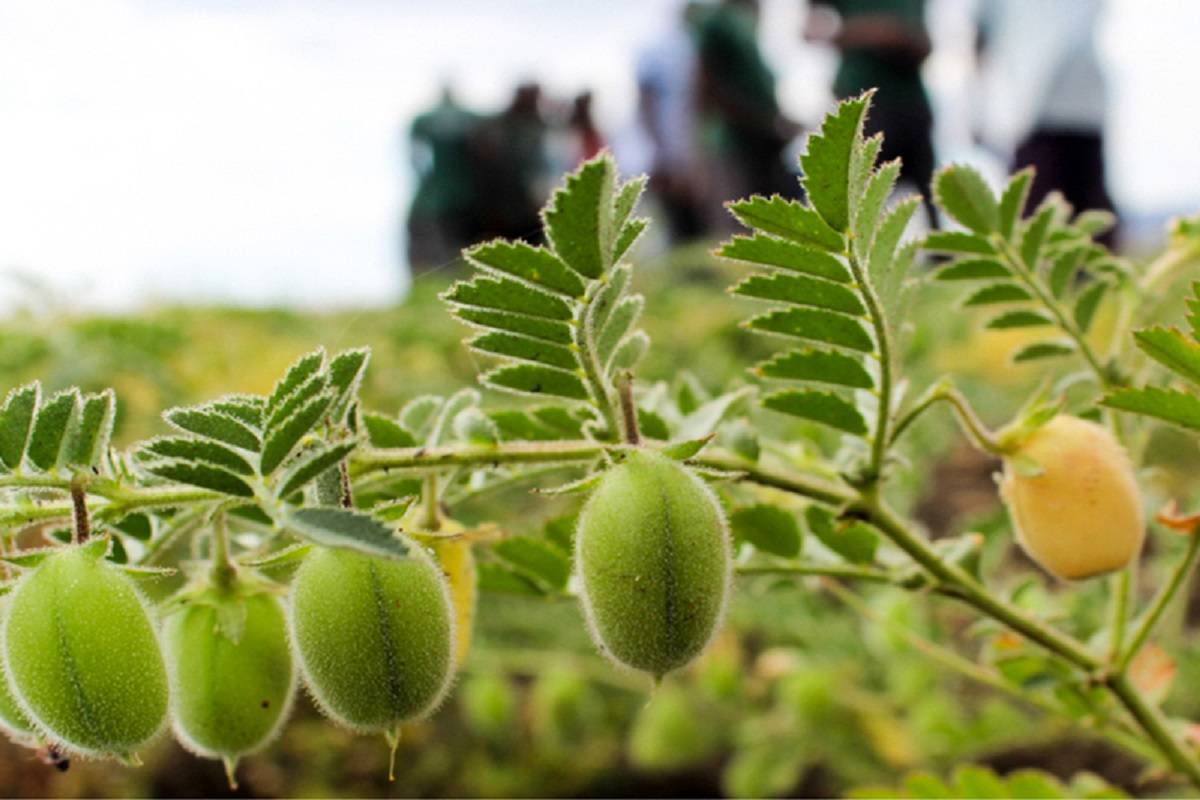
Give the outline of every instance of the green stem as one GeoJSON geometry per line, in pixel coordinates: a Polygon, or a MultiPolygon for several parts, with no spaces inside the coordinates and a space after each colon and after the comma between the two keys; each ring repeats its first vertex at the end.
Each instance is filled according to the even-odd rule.
{"type": "Polygon", "coordinates": [[[1124,673],[1147,641],[1163,615],[1194,568],[1200,551],[1200,534],[1193,532],[1189,537],[1187,549],[1184,556],[1174,569],[1168,581],[1160,590],[1135,630],[1127,648],[1119,661],[1118,670],[1124,673]]]}
{"type": "Polygon", "coordinates": [[[894,577],[885,571],[861,566],[835,564],[817,564],[810,562],[802,563],[782,563],[743,565],[736,567],[737,574],[741,576],[776,575],[817,576],[853,580],[859,580],[876,583],[891,584],[896,582],[894,577]]]}
{"type": "Polygon", "coordinates": [[[855,256],[851,247],[847,246],[845,257],[863,298],[877,343],[880,372],[878,392],[878,406],[871,450],[870,474],[875,480],[880,474],[890,441],[888,428],[891,415],[892,373],[890,335],[880,301],[872,283],[855,256]]]}
{"type": "Polygon", "coordinates": [[[1101,666],[1101,662],[1076,640],[1048,626],[992,594],[973,577],[956,565],[944,561],[925,539],[912,531],[879,498],[876,492],[864,492],[859,504],[851,509],[859,512],[936,579],[952,587],[959,599],[1065,660],[1088,672],[1093,672],[1101,666]]]}
{"type": "Polygon", "coordinates": [[[236,576],[237,569],[230,556],[229,537],[224,512],[220,511],[213,517],[211,539],[212,546],[211,565],[211,579],[216,586],[227,589],[231,586],[236,576]]]}
{"type": "Polygon", "coordinates": [[[1151,705],[1133,685],[1126,674],[1115,674],[1108,677],[1106,685],[1138,723],[1142,729],[1173,766],[1186,776],[1193,786],[1200,788],[1200,766],[1183,743],[1178,740],[1170,730],[1167,721],[1158,709],[1151,705]]]}
{"type": "Polygon", "coordinates": [[[1068,314],[1013,248],[1011,244],[999,236],[994,236],[993,242],[1002,258],[1010,269],[1034,294],[1039,301],[1054,317],[1060,329],[1073,340],[1082,356],[1096,375],[1101,386],[1105,388],[1114,388],[1115,382],[1111,373],[1101,363],[1083,333],[1068,314]]]}
{"type": "MultiPolygon", "coordinates": [[[[963,677],[1027,704],[1045,713],[1057,716],[1062,716],[1062,709],[1038,693],[1027,691],[1009,681],[997,670],[986,667],[962,656],[953,650],[937,643],[907,627],[899,627],[898,631],[909,645],[930,659],[963,677]]],[[[1114,727],[1111,720],[1099,720],[1100,726],[1092,730],[1138,757],[1153,761],[1160,759],[1160,754],[1124,728],[1114,727]]],[[[829,581],[824,586],[842,601],[870,621],[880,623],[878,615],[858,597],[834,581],[829,581]]]]}
{"type": "Polygon", "coordinates": [[[613,397],[604,379],[602,367],[597,358],[592,337],[594,330],[595,301],[607,284],[608,274],[606,270],[604,280],[594,281],[587,289],[579,316],[575,323],[573,337],[589,391],[596,406],[601,413],[610,436],[616,438],[620,433],[613,397]]]}
{"type": "Polygon", "coordinates": [[[9,488],[34,488],[57,489],[69,492],[72,480],[56,476],[45,475],[9,474],[0,476],[0,489],[9,488]]]}
{"type": "Polygon", "coordinates": [[[949,403],[963,431],[979,449],[997,455],[1003,455],[1003,449],[993,432],[981,421],[965,396],[955,387],[947,383],[932,386],[919,401],[904,415],[895,424],[889,444],[894,444],[912,423],[938,402],[945,402],[949,403]]]}
{"type": "Polygon", "coordinates": [[[1119,571],[1110,581],[1111,604],[1110,613],[1110,638],[1108,654],[1108,662],[1115,664],[1119,661],[1124,645],[1128,616],[1129,599],[1131,591],[1132,575],[1134,567],[1129,565],[1119,571]]]}

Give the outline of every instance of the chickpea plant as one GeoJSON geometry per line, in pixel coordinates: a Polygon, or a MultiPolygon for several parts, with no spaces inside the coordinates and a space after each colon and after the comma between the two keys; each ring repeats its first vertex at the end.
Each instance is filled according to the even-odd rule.
{"type": "Polygon", "coordinates": [[[1164,518],[1191,538],[1185,554],[1144,612],[1137,612],[1130,582],[1147,529],[1142,497],[1126,447],[1141,415],[1200,431],[1200,398],[1179,388],[1131,386],[1172,374],[1200,386],[1200,299],[1193,301],[1190,333],[1159,327],[1135,335],[1145,359],[1124,345],[1127,333],[1189,259],[1181,256],[1142,272],[1093,241],[1112,219],[1096,212],[1075,213],[1056,195],[1027,213],[1028,171],[1013,176],[998,196],[967,166],[950,166],[937,174],[933,198],[954,229],[905,240],[919,198],[892,200],[900,163],[877,163],[881,139],[863,135],[870,94],[841,103],[810,137],[800,163],[806,201],[756,196],[728,204],[747,232],[721,244],[718,254],[751,270],[731,292],[763,306],[744,326],[779,343],[779,352],[752,369],[752,382],[711,399],[633,379],[648,346],[628,255],[648,222],[634,215],[645,180],[620,181],[607,154],[587,162],[567,178],[543,213],[545,245],[496,240],[464,252],[478,274],[443,295],[452,313],[475,330],[467,347],[497,363],[480,377],[484,386],[537,399],[511,409],[484,408],[476,390],[410,400],[396,415],[363,409],[358,398],[368,352],[312,353],[297,360],[267,396],[233,395],[163,413],[173,432],[119,452],[109,446],[116,398],[69,389],[44,398],[37,383],[10,390],[0,410],[0,531],[11,579],[4,583],[0,724],[18,743],[127,762],[167,724],[196,755],[225,761],[232,783],[238,759],[266,745],[284,724],[299,683],[333,723],[396,742],[405,723],[436,711],[469,649],[477,592],[574,593],[598,648],[614,661],[660,681],[695,660],[719,629],[735,576],[768,575],[852,597],[844,584],[889,584],[965,606],[1021,646],[969,656],[926,642],[947,665],[1106,737],[1170,777],[1200,787],[1198,752],[1130,671],[1197,560],[1196,519],[1164,518]],[[1004,459],[1001,490],[1017,541],[1050,575],[1072,581],[1109,573],[1112,613],[1105,635],[1080,640],[980,573],[977,536],[934,541],[901,512],[890,479],[906,468],[901,441],[916,419],[945,404],[973,444],[1004,459]],[[949,379],[914,388],[903,373],[908,301],[928,280],[963,284],[966,313],[987,312],[987,328],[1032,328],[1044,334],[1015,354],[1016,361],[1039,361],[1059,380],[995,432],[984,425],[949,379]],[[543,537],[500,535],[504,520],[470,529],[452,517],[457,504],[475,492],[538,481],[546,494],[581,496],[578,524],[543,537]],[[838,446],[819,459],[767,434],[769,415],[784,415],[838,446]],[[135,584],[176,568],[186,571],[185,587],[155,609],[135,584]],[[1117,311],[1109,352],[1100,354],[1093,323],[1106,301],[1117,311]],[[1038,689],[1014,676],[1014,656],[1041,678],[1038,689]],[[914,269],[922,251],[940,256],[914,269]]]}

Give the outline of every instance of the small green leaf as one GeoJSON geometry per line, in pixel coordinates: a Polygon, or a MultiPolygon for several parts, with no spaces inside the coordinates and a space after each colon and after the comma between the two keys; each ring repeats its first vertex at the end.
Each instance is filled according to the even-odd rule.
{"type": "Polygon", "coordinates": [[[843,285],[824,280],[786,273],[776,272],[768,275],[758,274],[747,277],[729,291],[733,293],[758,299],[827,309],[854,315],[863,315],[865,310],[856,293],[843,285]]]}
{"type": "Polygon", "coordinates": [[[311,451],[304,454],[279,477],[277,496],[284,499],[301,489],[328,469],[334,466],[356,449],[354,442],[331,443],[321,444],[311,451]]]}
{"type": "Polygon", "coordinates": [[[1070,355],[1076,352],[1074,344],[1070,339],[1058,339],[1029,344],[1019,349],[1012,357],[1013,363],[1021,363],[1048,358],[1070,355]]]}
{"type": "Polygon", "coordinates": [[[1017,800],[1052,800],[1069,797],[1064,786],[1057,778],[1045,772],[1029,768],[1024,768],[1013,771],[1007,775],[1007,785],[1009,796],[1017,800]]]}
{"type": "Polygon", "coordinates": [[[712,441],[714,434],[710,434],[705,436],[674,443],[666,446],[659,452],[670,459],[678,461],[686,461],[694,457],[699,453],[712,441]]]}
{"type": "Polygon", "coordinates": [[[1011,176],[1001,196],[999,207],[999,231],[1005,239],[1011,239],[1017,223],[1020,219],[1027,199],[1033,176],[1033,168],[1026,168],[1011,176]]]}
{"type": "Polygon", "coordinates": [[[855,148],[861,138],[862,126],[872,93],[866,93],[855,98],[842,101],[834,111],[826,115],[819,131],[809,136],[805,151],[799,158],[803,176],[801,180],[811,204],[833,230],[841,232],[849,228],[852,199],[849,194],[851,163],[855,148]]]}
{"type": "Polygon", "coordinates": [[[257,452],[261,446],[258,435],[243,422],[234,417],[206,406],[171,409],[163,413],[164,419],[177,429],[247,450],[257,452]]]}
{"type": "Polygon", "coordinates": [[[1053,320],[1041,312],[1027,309],[1019,309],[1001,313],[987,322],[986,327],[992,329],[1006,329],[1054,325],[1053,320]]]}
{"type": "Polygon", "coordinates": [[[632,369],[642,359],[649,348],[650,341],[649,337],[644,331],[638,330],[629,335],[617,348],[613,355],[609,364],[609,373],[615,373],[623,370],[632,369]]]}
{"type": "Polygon", "coordinates": [[[477,407],[468,407],[454,416],[453,427],[456,438],[461,441],[479,445],[494,445],[498,443],[500,435],[496,424],[477,407]]]}
{"type": "Polygon", "coordinates": [[[347,509],[328,507],[311,507],[296,510],[288,514],[283,523],[287,530],[297,536],[318,545],[359,551],[370,555],[395,559],[402,559],[410,556],[410,545],[386,526],[369,516],[347,509]]]}
{"type": "Polygon", "coordinates": [[[959,164],[954,164],[941,169],[934,178],[933,191],[936,202],[955,221],[974,232],[985,235],[999,231],[999,211],[995,196],[982,177],[974,168],[959,164]]]}
{"type": "MultiPolygon", "coordinates": [[[[918,197],[908,197],[895,204],[885,215],[880,223],[872,245],[868,268],[870,277],[881,287],[890,283],[884,280],[889,271],[895,268],[897,264],[894,259],[898,245],[920,201],[918,197]]],[[[888,297],[884,297],[883,301],[887,309],[891,307],[888,297]]],[[[889,282],[897,286],[899,282],[889,282]]]]}
{"type": "Polygon", "coordinates": [[[1086,252],[1086,248],[1076,248],[1068,250],[1056,257],[1050,269],[1049,278],[1049,285],[1053,294],[1057,298],[1062,298],[1071,284],[1081,261],[1086,252]]]}
{"type": "Polygon", "coordinates": [[[893,160],[880,166],[878,170],[871,175],[867,182],[861,198],[855,209],[854,231],[855,235],[854,240],[855,252],[860,260],[866,261],[883,209],[895,186],[900,170],[900,161],[893,160]]]}
{"type": "Polygon", "coordinates": [[[55,394],[38,409],[30,435],[27,451],[27,456],[30,462],[40,469],[46,471],[56,468],[64,454],[64,445],[77,421],[80,402],[78,389],[72,388],[55,394]]]}
{"type": "Polygon", "coordinates": [[[268,476],[281,464],[285,461],[302,438],[312,431],[332,404],[335,395],[330,391],[326,391],[311,399],[271,431],[264,440],[259,469],[261,475],[268,476]]]}
{"type": "Polygon", "coordinates": [[[828,510],[817,506],[809,506],[805,512],[805,520],[809,531],[829,549],[847,561],[858,564],[873,563],[880,536],[871,528],[862,523],[852,522],[838,524],[828,510]]]}
{"type": "Polygon", "coordinates": [[[261,557],[239,559],[239,563],[253,569],[267,571],[298,564],[313,549],[311,544],[292,544],[261,557]]]}
{"type": "Polygon", "coordinates": [[[573,344],[572,329],[566,322],[527,316],[522,314],[466,307],[454,308],[453,314],[460,319],[472,325],[515,333],[550,342],[565,345],[573,344]]]}
{"type": "Polygon", "coordinates": [[[953,774],[953,778],[957,793],[963,798],[995,798],[1001,800],[1009,796],[1003,781],[991,770],[975,765],[963,764],[956,767],[953,774]]]}
{"type": "Polygon", "coordinates": [[[964,259],[953,262],[939,270],[936,274],[936,279],[940,281],[975,280],[986,280],[1011,277],[1009,271],[1001,262],[992,259],[978,258],[980,259],[964,259]]]}
{"type": "Polygon", "coordinates": [[[1044,204],[1023,229],[1021,239],[1020,252],[1022,260],[1031,270],[1036,269],[1055,211],[1053,205],[1044,204]]]}
{"type": "Polygon", "coordinates": [[[852,283],[852,277],[846,266],[836,257],[826,251],[757,233],[751,236],[736,235],[717,250],[718,255],[730,259],[798,272],[841,283],[852,283]]]}
{"type": "Polygon", "coordinates": [[[523,574],[519,574],[506,565],[495,562],[482,562],[477,565],[477,586],[481,592],[533,596],[544,596],[548,593],[532,580],[523,574]]]}
{"type": "Polygon", "coordinates": [[[794,558],[799,554],[802,540],[802,532],[794,514],[776,506],[765,504],[758,504],[737,509],[730,517],[730,526],[735,537],[751,543],[754,547],[762,552],[787,558],[794,558]]]}
{"type": "Polygon", "coordinates": [[[323,373],[316,373],[289,394],[282,402],[276,405],[266,422],[265,433],[268,437],[299,409],[327,388],[328,378],[323,373]]]}
{"type": "Polygon", "coordinates": [[[1143,352],[1178,375],[1197,385],[1200,385],[1200,345],[1189,339],[1178,329],[1157,327],[1134,332],[1134,336],[1138,346],[1143,352]]]}
{"type": "Polygon", "coordinates": [[[997,252],[987,238],[974,233],[963,231],[933,231],[926,235],[923,244],[925,250],[933,252],[974,255],[993,255],[997,252]]]}
{"type": "Polygon", "coordinates": [[[570,298],[581,298],[587,289],[584,280],[553,253],[544,247],[534,247],[522,241],[509,242],[500,238],[475,246],[464,251],[467,259],[484,268],[526,280],[552,291],[570,298]]]}
{"type": "Polygon", "coordinates": [[[1093,321],[1102,299],[1110,286],[1105,281],[1096,281],[1080,293],[1073,310],[1074,320],[1081,333],[1087,333],[1093,321]]]}
{"type": "Polygon", "coordinates": [[[598,279],[608,265],[604,238],[612,236],[613,211],[611,198],[615,179],[615,167],[610,156],[604,154],[581,165],[554,194],[550,204],[543,213],[546,235],[558,256],[576,272],[588,279],[598,279]]]}
{"type": "Polygon", "coordinates": [[[148,464],[144,467],[147,471],[162,478],[237,497],[251,497],[255,494],[249,484],[229,471],[201,462],[163,461],[148,464]]]}
{"type": "Polygon", "coordinates": [[[471,280],[458,282],[442,295],[445,301],[459,305],[516,313],[547,319],[564,321],[572,319],[572,307],[561,298],[530,286],[517,280],[505,277],[477,277],[471,280]]]}
{"type": "Polygon", "coordinates": [[[841,353],[811,349],[783,353],[757,366],[756,370],[762,377],[826,383],[861,389],[871,389],[875,385],[870,375],[857,359],[841,353]]]}
{"type": "Polygon", "coordinates": [[[252,475],[254,471],[251,465],[244,457],[234,450],[217,441],[185,437],[161,437],[149,441],[143,445],[138,453],[139,457],[148,459],[163,458],[194,462],[204,462],[243,475],[252,475]]]}
{"type": "Polygon", "coordinates": [[[500,367],[481,376],[480,380],[487,385],[517,393],[544,396],[554,396],[577,400],[587,400],[590,396],[582,380],[574,374],[553,368],[529,364],[500,367]]]}
{"type": "Polygon", "coordinates": [[[335,391],[335,399],[329,415],[337,422],[341,423],[354,402],[369,362],[370,352],[369,348],[357,348],[340,352],[330,360],[328,371],[329,375],[329,384],[335,391]]]}
{"type": "Polygon", "coordinates": [[[570,575],[570,564],[568,558],[560,551],[540,539],[527,536],[518,536],[503,539],[492,547],[493,553],[525,576],[541,584],[551,591],[563,590],[570,575]]]}
{"type": "Polygon", "coordinates": [[[83,399],[83,406],[79,413],[79,423],[71,433],[71,438],[67,440],[67,463],[82,467],[95,467],[108,450],[108,444],[113,435],[113,422],[116,418],[116,397],[111,388],[94,395],[86,395],[83,399]]]}
{"type": "Polygon", "coordinates": [[[860,412],[851,404],[833,394],[813,391],[783,391],[768,395],[762,399],[763,407],[826,425],[853,435],[864,436],[867,432],[867,426],[860,412]]]}
{"type": "Polygon", "coordinates": [[[263,412],[265,405],[265,399],[259,396],[246,395],[227,395],[210,403],[209,407],[239,420],[249,426],[256,428],[263,424],[263,412]]]}
{"type": "Polygon", "coordinates": [[[279,405],[294,391],[320,370],[324,363],[325,354],[323,349],[318,349],[301,357],[289,367],[283,378],[276,384],[266,405],[264,416],[270,416],[279,405]]]}
{"type": "Polygon", "coordinates": [[[1099,209],[1089,209],[1081,212],[1073,221],[1072,226],[1091,237],[1098,236],[1112,229],[1116,223],[1116,217],[1112,212],[1099,209]]]}
{"type": "Polygon", "coordinates": [[[798,202],[775,195],[765,197],[757,196],[729,203],[727,207],[744,226],[810,247],[831,252],[841,252],[845,244],[842,234],[829,227],[816,210],[804,206],[798,202]]]}
{"type": "Polygon", "coordinates": [[[1140,389],[1122,389],[1108,395],[1100,402],[1103,406],[1153,417],[1193,430],[1200,430],[1200,398],[1177,390],[1148,387],[1140,389]]]}
{"type": "Polygon", "coordinates": [[[8,393],[3,407],[0,411],[0,461],[10,470],[17,470],[21,465],[26,449],[40,395],[40,384],[32,383],[12,390],[8,393]]]}
{"type": "Polygon", "coordinates": [[[615,226],[622,226],[627,224],[647,185],[649,178],[645,175],[638,175],[622,183],[616,193],[613,203],[613,213],[615,226]]]}
{"type": "Polygon", "coordinates": [[[565,346],[506,332],[495,331],[483,334],[472,339],[467,344],[471,349],[491,355],[496,355],[532,363],[536,363],[568,370],[574,370],[579,366],[576,354],[565,346]]]}
{"type": "Polygon", "coordinates": [[[644,305],[644,299],[640,294],[624,297],[613,311],[596,341],[597,360],[604,366],[608,366],[621,343],[638,322],[644,305]]]}
{"type": "Polygon", "coordinates": [[[394,420],[383,415],[372,413],[363,413],[363,422],[366,429],[369,444],[373,447],[382,448],[403,448],[416,446],[417,442],[413,435],[394,420]]]}
{"type": "Polygon", "coordinates": [[[649,224],[649,220],[645,218],[636,218],[631,220],[622,227],[614,244],[612,260],[618,262],[638,240],[649,224]]]}
{"type": "Polygon", "coordinates": [[[681,439],[697,439],[714,434],[722,420],[742,406],[743,401],[754,393],[753,387],[742,387],[706,401],[688,413],[680,420],[675,433],[681,439]]]}
{"type": "Polygon", "coordinates": [[[1026,301],[1032,299],[1027,290],[1015,284],[1006,282],[993,284],[981,288],[975,291],[964,300],[963,305],[968,307],[995,304],[1001,304],[1026,301]]]}
{"type": "Polygon", "coordinates": [[[752,318],[745,324],[751,329],[829,344],[867,353],[874,351],[874,342],[864,328],[856,319],[828,311],[804,308],[794,308],[785,310],[775,311],[752,318]]]}
{"type": "Polygon", "coordinates": [[[423,395],[410,399],[401,409],[398,416],[400,425],[413,436],[420,440],[424,440],[438,419],[444,402],[442,397],[434,395],[423,395]]]}

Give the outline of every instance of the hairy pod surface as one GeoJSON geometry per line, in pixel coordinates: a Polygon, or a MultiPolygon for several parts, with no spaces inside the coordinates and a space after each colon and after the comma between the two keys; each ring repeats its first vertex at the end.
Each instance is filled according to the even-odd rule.
{"type": "Polygon", "coordinates": [[[248,596],[222,598],[226,604],[240,604],[238,627],[223,622],[220,605],[195,601],[167,618],[164,628],[164,641],[172,679],[172,705],[175,735],[186,748],[201,756],[222,759],[232,766],[242,756],[265,746],[275,735],[287,715],[295,689],[296,677],[283,605],[276,595],[261,591],[248,596]]]}
{"type": "Polygon", "coordinates": [[[1140,491],[1127,453],[1106,428],[1081,418],[1060,415],[1032,433],[1012,455],[1037,465],[1037,470],[1024,469],[1011,458],[1006,459],[1001,491],[1011,515],[1019,543],[1030,557],[1050,573],[1062,579],[1083,579],[1123,568],[1138,554],[1144,540],[1145,524],[1140,491]]]}
{"type": "Polygon", "coordinates": [[[167,717],[168,699],[167,672],[157,636],[143,600],[129,578],[104,560],[100,549],[89,544],[55,552],[24,576],[13,591],[4,625],[4,658],[11,690],[29,719],[57,744],[84,755],[129,757],[159,731],[167,717]]]}
{"type": "MultiPolygon", "coordinates": [[[[6,669],[2,658],[0,658],[0,728],[14,741],[20,744],[28,746],[34,744],[37,739],[36,731],[26,715],[21,709],[9,686],[6,669]]],[[[0,600],[0,618],[7,614],[8,608],[8,598],[3,596],[0,600]]]]}
{"type": "Polygon", "coordinates": [[[455,618],[455,665],[461,667],[469,653],[473,632],[477,590],[475,559],[470,542],[458,538],[432,542],[431,546],[435,557],[447,580],[455,618]]]}
{"type": "Polygon", "coordinates": [[[618,662],[660,677],[689,663],[706,647],[719,625],[729,591],[731,575],[730,543],[723,513],[714,495],[695,474],[676,462],[652,452],[637,451],[605,474],[580,514],[576,539],[576,563],[582,582],[582,600],[588,624],[600,648],[618,662]]]}
{"type": "Polygon", "coordinates": [[[384,560],[341,549],[315,549],[304,561],[293,580],[291,610],[293,638],[308,687],[326,716],[353,729],[365,732],[393,732],[400,723],[427,714],[440,702],[453,680],[454,618],[449,593],[441,572],[424,548],[412,543],[410,557],[402,560],[384,560]]]}

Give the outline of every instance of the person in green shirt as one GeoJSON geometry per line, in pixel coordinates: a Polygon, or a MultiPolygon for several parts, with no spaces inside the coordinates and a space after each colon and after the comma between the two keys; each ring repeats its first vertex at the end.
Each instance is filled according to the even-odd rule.
{"type": "Polygon", "coordinates": [[[479,115],[459,105],[448,87],[444,87],[438,105],[415,118],[410,129],[411,157],[417,176],[417,187],[410,206],[407,224],[408,234],[408,258],[411,272],[415,275],[443,265],[457,258],[460,249],[475,239],[479,200],[478,183],[474,174],[472,153],[473,139],[481,121],[479,115]]]}
{"type": "Polygon", "coordinates": [[[925,22],[925,0],[812,0],[812,9],[806,25],[806,39],[830,43],[839,50],[840,60],[833,87],[837,98],[851,97],[871,88],[877,89],[865,128],[868,134],[883,133],[884,141],[881,156],[884,160],[900,157],[903,162],[901,179],[913,183],[924,195],[931,226],[936,218],[929,203],[929,190],[935,163],[932,141],[933,119],[932,109],[921,76],[921,67],[932,48],[925,22]]]}
{"type": "Polygon", "coordinates": [[[719,166],[727,168],[717,179],[724,186],[715,187],[725,197],[775,193],[794,194],[796,184],[783,158],[784,148],[799,129],[782,115],[777,99],[775,76],[763,56],[758,40],[759,9],[757,0],[724,0],[697,13],[696,34],[699,70],[698,95],[702,118],[702,141],[719,166]]]}

